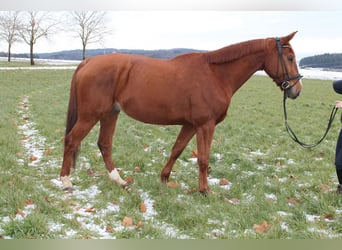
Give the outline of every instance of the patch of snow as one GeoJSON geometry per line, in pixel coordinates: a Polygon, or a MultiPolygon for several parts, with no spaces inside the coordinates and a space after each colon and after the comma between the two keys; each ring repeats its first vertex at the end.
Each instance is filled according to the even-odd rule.
{"type": "Polygon", "coordinates": [[[63,184],[61,180],[57,179],[51,179],[50,182],[55,186],[61,189],[63,188],[63,184]]]}
{"type": "Polygon", "coordinates": [[[155,219],[155,217],[157,213],[154,208],[154,200],[151,199],[149,194],[141,189],[138,190],[138,191],[142,200],[146,207],[146,211],[143,215],[144,219],[149,221],[153,221],[153,223],[155,227],[164,231],[167,238],[168,238],[189,239],[190,237],[184,234],[180,234],[179,230],[173,226],[165,222],[160,222],[155,219]]]}
{"type": "Polygon", "coordinates": [[[279,178],[278,181],[282,183],[286,182],[288,179],[287,177],[282,177],[284,178],[279,178]]]}
{"type": "Polygon", "coordinates": [[[292,216],[292,213],[288,213],[283,211],[277,211],[277,214],[282,217],[292,216]]]}
{"type": "Polygon", "coordinates": [[[215,153],[214,156],[217,161],[221,161],[223,157],[223,154],[215,153]]]}
{"type": "Polygon", "coordinates": [[[27,216],[31,214],[34,209],[36,208],[35,204],[31,204],[27,205],[22,209],[20,213],[17,213],[15,217],[14,216],[14,220],[18,220],[19,221],[24,220],[27,216]]]}
{"type": "Polygon", "coordinates": [[[310,222],[314,222],[319,221],[321,217],[317,215],[312,215],[304,213],[306,220],[306,221],[310,222]]]}
{"type": "Polygon", "coordinates": [[[267,154],[263,153],[258,149],[259,150],[250,152],[250,155],[253,156],[264,156],[267,154]]]}
{"type": "Polygon", "coordinates": [[[288,159],[287,162],[287,164],[291,165],[296,163],[295,162],[293,159],[288,159]]]}
{"type": "Polygon", "coordinates": [[[252,194],[243,193],[243,195],[245,198],[247,202],[253,202],[255,200],[255,196],[251,195],[252,194]]]}
{"type": "Polygon", "coordinates": [[[150,146],[148,146],[144,148],[144,151],[150,153],[152,149],[152,147],[150,146]]]}
{"type": "Polygon", "coordinates": [[[193,164],[197,164],[197,157],[191,157],[190,159],[189,157],[189,162],[191,162],[193,164]]]}
{"type": "Polygon", "coordinates": [[[189,164],[190,163],[182,160],[183,159],[178,159],[178,163],[179,162],[181,166],[187,167],[189,164]]]}
{"type": "MultiPolygon", "coordinates": [[[[304,79],[312,79],[331,80],[337,80],[342,79],[342,72],[330,71],[326,71],[322,69],[308,68],[302,69],[304,68],[299,68],[299,72],[304,76],[304,79]]],[[[254,74],[257,75],[265,75],[267,74],[263,71],[258,71],[254,74]]]]}
{"type": "Polygon", "coordinates": [[[280,224],[280,228],[285,231],[288,232],[290,232],[291,231],[289,225],[285,222],[281,222],[280,224]]]}
{"type": "Polygon", "coordinates": [[[144,203],[146,207],[146,211],[143,215],[144,218],[148,220],[152,219],[153,216],[157,215],[157,213],[154,208],[154,201],[150,198],[149,194],[145,192],[141,189],[139,189],[140,196],[144,203]]]}
{"type": "Polygon", "coordinates": [[[262,171],[266,170],[268,166],[266,165],[268,164],[264,164],[260,165],[260,163],[257,167],[257,170],[261,170],[262,171]]]}
{"type": "Polygon", "coordinates": [[[232,163],[231,166],[231,168],[229,169],[233,170],[237,170],[238,169],[238,165],[234,163],[232,163]]]}
{"type": "MultiPolygon", "coordinates": [[[[21,141],[25,149],[25,156],[28,160],[28,166],[37,166],[43,157],[44,155],[45,146],[46,138],[40,135],[38,130],[36,128],[36,124],[31,120],[32,116],[29,110],[29,100],[28,96],[24,96],[18,106],[18,112],[23,123],[22,125],[18,125],[18,132],[22,137],[21,141]]],[[[20,159],[17,163],[21,164],[26,161],[20,159]]]]}
{"type": "Polygon", "coordinates": [[[66,224],[51,222],[49,222],[48,225],[50,231],[57,232],[63,229],[65,225],[66,224]]]}
{"type": "MultiPolygon", "coordinates": [[[[208,178],[208,184],[211,185],[219,185],[220,181],[220,179],[216,178],[208,178]]],[[[230,190],[232,186],[232,182],[231,184],[229,181],[227,185],[220,185],[221,188],[228,190],[230,190]]]]}
{"type": "Polygon", "coordinates": [[[276,201],[277,199],[276,195],[274,194],[265,194],[265,197],[268,199],[276,201]]]}
{"type": "MultiPolygon", "coordinates": [[[[223,236],[225,233],[225,229],[223,228],[219,229],[213,229],[211,233],[212,233],[213,236],[214,234],[215,239],[217,237],[223,236]]],[[[207,235],[210,236],[211,236],[211,235],[207,235]]]]}
{"type": "Polygon", "coordinates": [[[75,186],[73,192],[68,195],[84,201],[90,201],[94,200],[96,196],[100,194],[101,192],[96,185],[94,185],[84,190],[78,190],[75,186]]]}
{"type": "Polygon", "coordinates": [[[249,177],[255,175],[256,173],[252,171],[242,171],[243,176],[245,177],[249,177]]]}

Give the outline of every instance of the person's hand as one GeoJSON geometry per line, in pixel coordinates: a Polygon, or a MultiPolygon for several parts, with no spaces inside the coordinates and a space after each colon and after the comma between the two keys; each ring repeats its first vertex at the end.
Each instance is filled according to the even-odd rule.
{"type": "Polygon", "coordinates": [[[337,108],[342,108],[342,101],[336,101],[335,106],[337,108]]]}

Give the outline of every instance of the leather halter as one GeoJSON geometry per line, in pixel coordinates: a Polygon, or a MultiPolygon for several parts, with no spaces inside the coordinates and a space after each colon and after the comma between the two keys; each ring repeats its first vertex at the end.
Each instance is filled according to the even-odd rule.
{"type": "MultiPolygon", "coordinates": [[[[277,36],[276,41],[277,48],[279,60],[283,71],[283,80],[279,82],[274,79],[273,80],[282,90],[286,91],[290,89],[296,85],[303,76],[300,74],[298,74],[294,76],[289,76],[283,56],[282,48],[290,47],[287,45],[283,45],[282,47],[280,39],[277,36]],[[293,84],[291,85],[290,81],[297,79],[297,81],[293,84]]],[[[277,74],[275,78],[278,78],[278,68],[279,64],[278,63],[277,70],[277,74]]]]}

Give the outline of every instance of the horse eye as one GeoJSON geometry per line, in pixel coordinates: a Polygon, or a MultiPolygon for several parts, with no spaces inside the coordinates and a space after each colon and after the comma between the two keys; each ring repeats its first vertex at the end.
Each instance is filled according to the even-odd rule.
{"type": "Polygon", "coordinates": [[[293,56],[289,56],[287,57],[288,61],[293,62],[293,56]]]}

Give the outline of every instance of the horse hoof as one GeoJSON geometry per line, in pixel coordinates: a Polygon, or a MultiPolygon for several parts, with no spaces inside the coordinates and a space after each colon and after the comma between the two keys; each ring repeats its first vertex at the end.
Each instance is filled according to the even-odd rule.
{"type": "Polygon", "coordinates": [[[169,176],[165,177],[167,176],[161,176],[161,181],[163,184],[167,184],[169,181],[169,176]]]}
{"type": "Polygon", "coordinates": [[[199,190],[200,194],[204,196],[205,197],[206,197],[211,193],[210,189],[205,189],[207,190],[199,190]]]}
{"type": "Polygon", "coordinates": [[[124,190],[128,192],[131,191],[130,185],[127,183],[125,184],[120,186],[124,189],[124,190]]]}
{"type": "Polygon", "coordinates": [[[200,191],[200,194],[204,197],[208,197],[209,192],[205,191],[200,191]]]}
{"type": "Polygon", "coordinates": [[[67,188],[63,188],[63,191],[66,193],[72,193],[73,191],[73,187],[65,187],[67,188]]]}

